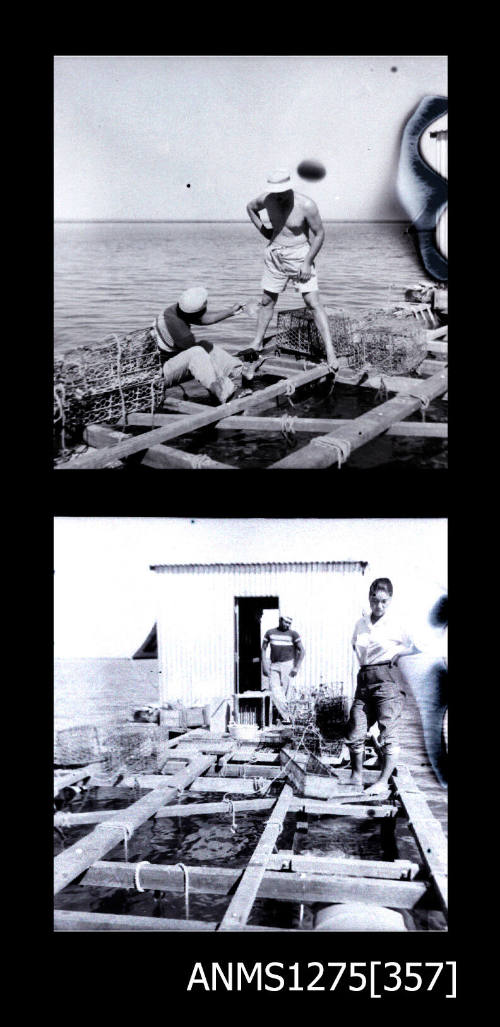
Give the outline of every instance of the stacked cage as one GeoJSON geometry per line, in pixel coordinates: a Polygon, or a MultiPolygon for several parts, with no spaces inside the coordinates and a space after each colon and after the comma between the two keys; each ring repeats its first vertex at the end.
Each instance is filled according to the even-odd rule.
{"type": "MultiPolygon", "coordinates": [[[[417,322],[412,313],[399,310],[393,312],[375,311],[356,318],[341,310],[327,315],[334,349],[339,358],[343,358],[349,368],[356,370],[364,368],[390,375],[407,374],[416,370],[426,357],[427,343],[425,328],[421,322],[417,322]]],[[[278,314],[276,342],[277,353],[293,354],[297,359],[302,358],[317,362],[325,359],[324,349],[312,313],[308,310],[302,309],[283,311],[278,314]]]]}
{"type": "Polygon", "coordinates": [[[79,347],[56,357],[54,364],[54,426],[56,447],[65,448],[66,444],[80,441],[84,427],[92,423],[125,421],[131,412],[157,409],[163,401],[164,383],[159,352],[149,329],[144,329],[120,339],[114,334],[95,347],[79,347]]]}

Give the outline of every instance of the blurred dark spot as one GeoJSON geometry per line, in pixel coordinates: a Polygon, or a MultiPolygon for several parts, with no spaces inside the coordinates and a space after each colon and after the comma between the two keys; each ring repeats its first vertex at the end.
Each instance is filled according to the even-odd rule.
{"type": "Polygon", "coordinates": [[[432,609],[429,616],[429,621],[433,626],[442,627],[448,624],[448,595],[443,595],[437,602],[432,609]]]}
{"type": "Polygon", "coordinates": [[[392,66],[390,70],[392,71],[390,72],[397,72],[398,70],[399,69],[395,66],[392,66]]]}
{"type": "Polygon", "coordinates": [[[191,187],[190,184],[191,183],[187,183],[186,187],[189,188],[191,187]]]}

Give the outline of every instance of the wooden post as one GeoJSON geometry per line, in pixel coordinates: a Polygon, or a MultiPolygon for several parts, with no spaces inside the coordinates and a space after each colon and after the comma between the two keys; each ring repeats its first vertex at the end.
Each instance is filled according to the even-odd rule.
{"type": "Polygon", "coordinates": [[[248,864],[243,876],[219,926],[219,931],[231,931],[237,926],[246,924],[267,866],[267,862],[278,837],[282,831],[285,818],[293,796],[293,791],[290,785],[285,785],[273,810],[272,814],[248,864]]]}
{"type": "Polygon", "coordinates": [[[179,793],[215,762],[215,756],[200,756],[178,774],[164,781],[164,785],[154,790],[127,808],[116,812],[113,818],[100,824],[87,836],[58,855],[54,861],[54,894],[58,892],[124,839],[126,831],[129,836],[143,823],[152,816],[163,806],[173,801],[179,793]]]}

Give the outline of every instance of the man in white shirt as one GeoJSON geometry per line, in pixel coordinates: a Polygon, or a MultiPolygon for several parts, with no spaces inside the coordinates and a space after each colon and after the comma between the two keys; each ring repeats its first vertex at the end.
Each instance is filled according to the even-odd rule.
{"type": "Polygon", "coordinates": [[[368,729],[377,721],[380,729],[379,743],[382,749],[382,770],[379,778],[364,794],[371,795],[385,793],[399,753],[399,726],[403,705],[404,694],[401,689],[397,672],[393,670],[401,657],[418,652],[411,639],[396,619],[388,611],[392,600],[393,586],[389,578],[378,578],[371,583],[369,591],[370,614],[365,613],[356,624],[353,635],[352,643],[360,665],[355,696],[345,737],[351,753],[352,783],[362,785],[363,760],[365,739],[368,729]]]}

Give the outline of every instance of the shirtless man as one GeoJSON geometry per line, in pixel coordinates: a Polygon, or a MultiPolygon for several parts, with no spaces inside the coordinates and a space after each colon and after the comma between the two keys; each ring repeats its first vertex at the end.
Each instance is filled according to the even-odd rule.
{"type": "Polygon", "coordinates": [[[253,348],[258,351],[262,349],[265,332],[271,320],[279,293],[285,290],[289,280],[294,281],[303,296],[306,307],[311,310],[325,349],[327,363],[333,372],[338,369],[338,362],[333,345],[327,317],[320,300],[314,260],[324,241],[325,233],[317,206],[312,199],[293,190],[288,171],[278,170],[268,176],[266,190],[247,205],[248,215],[258,230],[269,242],[265,257],[265,269],[261,284],[263,292],[258,317],[256,335],[252,344],[253,348]],[[267,212],[273,228],[268,228],[263,225],[259,214],[264,208],[267,212]]]}

